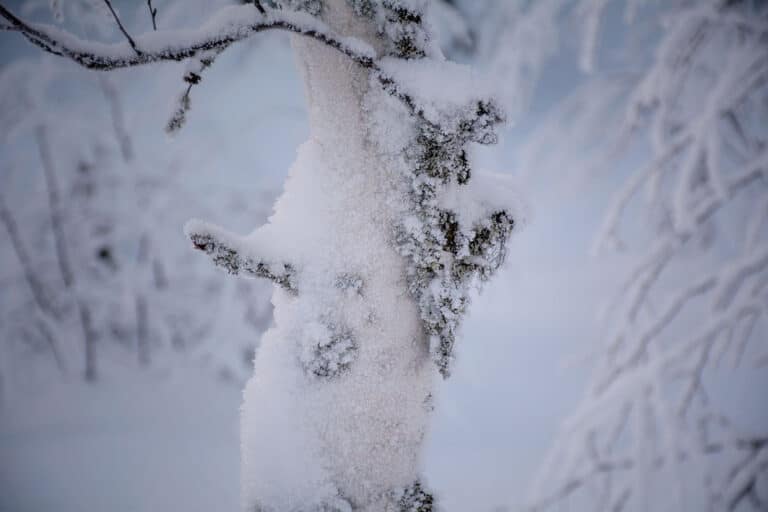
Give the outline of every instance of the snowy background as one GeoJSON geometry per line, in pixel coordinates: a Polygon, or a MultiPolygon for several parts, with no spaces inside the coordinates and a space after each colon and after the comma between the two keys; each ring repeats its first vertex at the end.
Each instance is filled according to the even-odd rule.
{"type": "MultiPolygon", "coordinates": [[[[287,36],[273,32],[256,37],[223,54],[192,93],[192,108],[185,128],[171,137],[163,130],[183,88],[184,64],[156,64],[103,77],[33,49],[14,33],[0,33],[0,196],[28,251],[23,265],[6,226],[0,227],[0,512],[183,511],[235,511],[239,505],[239,411],[242,388],[261,334],[271,323],[270,284],[230,279],[192,251],[181,229],[188,218],[205,218],[242,234],[265,222],[308,127],[303,93],[287,36]],[[49,152],[65,207],[62,213],[77,282],[67,288],[59,278],[43,154],[49,152]],[[97,337],[97,377],[84,380],[82,331],[72,303],[90,303],[97,337]],[[59,316],[55,323],[39,314],[26,271],[38,276],[59,316]],[[150,304],[144,347],[137,346],[133,309],[140,295],[150,304]]],[[[511,116],[500,143],[475,155],[480,166],[513,176],[531,211],[525,229],[512,240],[505,269],[474,300],[465,325],[452,378],[440,386],[425,455],[425,475],[448,511],[516,510],[523,505],[537,473],[563,422],[581,400],[596,362],[593,350],[607,328],[601,313],[618,292],[638,257],[632,247],[622,252],[590,252],[615,193],[648,152],[646,143],[634,140],[622,161],[605,166],[619,105],[628,101],[626,84],[649,65],[661,35],[659,4],[644,7],[627,35],[623,1],[604,11],[591,73],[583,64],[583,27],[565,14],[532,16],[529,2],[512,13],[529,23],[516,33],[493,9],[505,2],[458,2],[467,18],[462,26],[444,12],[435,18],[452,56],[486,70],[497,89],[506,93],[511,116]],[[477,39],[473,51],[461,48],[469,26],[477,39]]],[[[767,378],[764,365],[741,373],[721,372],[711,376],[713,397],[752,431],[768,431],[767,378]]],[[[194,25],[219,2],[157,2],[159,24],[194,25]]],[[[689,282],[713,259],[693,250],[683,253],[670,283],[689,282]]],[[[117,2],[125,21],[138,33],[147,29],[144,2],[117,2]]],[[[8,3],[30,17],[51,20],[48,2],[8,3]]],[[[87,33],[93,28],[64,0],[64,24],[87,33]]],[[[765,314],[751,332],[756,358],[765,351],[765,314]]],[[[729,217],[731,223],[767,195],[764,184],[729,217]]],[[[716,254],[729,254],[730,239],[715,237],[716,254]]],[[[678,332],[697,327],[701,316],[685,316],[678,332]]],[[[641,250],[646,242],[638,226],[627,228],[641,250]]],[[[757,236],[765,239],[768,225],[761,224],[757,236]]],[[[642,213],[643,204],[635,204],[631,215],[642,213]]],[[[111,30],[100,37],[117,39],[111,30]]]]}

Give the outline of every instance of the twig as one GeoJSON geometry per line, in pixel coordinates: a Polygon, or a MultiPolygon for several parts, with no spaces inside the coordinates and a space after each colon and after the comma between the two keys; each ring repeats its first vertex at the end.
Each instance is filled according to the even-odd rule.
{"type": "Polygon", "coordinates": [[[135,42],[125,29],[111,3],[110,0],[104,0],[112,15],[120,30],[128,41],[130,45],[136,53],[137,55],[141,55],[142,53],[137,47],[135,42]]]}
{"type": "MultiPolygon", "coordinates": [[[[191,91],[194,86],[200,83],[203,71],[212,65],[215,59],[223,50],[216,50],[209,52],[204,52],[200,57],[196,59],[196,65],[188,69],[183,78],[187,85],[185,90],[178,99],[178,106],[172,115],[166,126],[167,133],[174,133],[181,129],[186,121],[186,114],[190,110],[191,102],[191,91]]],[[[195,63],[194,59],[191,64],[195,63]]]]}
{"type": "Polygon", "coordinates": [[[266,13],[265,9],[264,9],[259,0],[253,0],[253,2],[258,11],[263,15],[267,14],[266,13]]]}
{"type": "Polygon", "coordinates": [[[147,4],[149,11],[151,15],[151,19],[153,28],[153,30],[157,31],[156,17],[157,13],[157,9],[152,7],[152,0],[147,0],[147,4]]]}

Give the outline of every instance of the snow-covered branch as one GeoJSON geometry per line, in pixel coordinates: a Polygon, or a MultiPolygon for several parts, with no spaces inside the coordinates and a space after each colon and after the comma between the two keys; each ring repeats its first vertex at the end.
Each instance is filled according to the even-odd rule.
{"type": "Polygon", "coordinates": [[[251,254],[250,245],[242,242],[241,238],[218,227],[201,221],[191,220],[185,226],[185,233],[191,240],[195,248],[210,256],[214,264],[226,270],[229,274],[268,279],[291,293],[298,293],[297,277],[294,265],[290,263],[278,262],[270,258],[261,258],[255,255],[251,254]]]}
{"type": "Polygon", "coordinates": [[[197,30],[181,30],[155,31],[131,39],[133,44],[128,42],[109,44],[83,40],[75,35],[52,26],[29,22],[19,17],[4,5],[0,3],[0,16],[6,20],[12,29],[20,32],[32,43],[50,53],[68,58],[89,69],[106,70],[136,66],[161,61],[180,61],[207,51],[222,50],[259,32],[274,29],[284,30],[312,38],[341,52],[357,63],[365,67],[374,67],[374,53],[370,46],[356,39],[337,35],[322,21],[305,13],[270,9],[264,15],[249,5],[227,7],[223,9],[197,30]]]}

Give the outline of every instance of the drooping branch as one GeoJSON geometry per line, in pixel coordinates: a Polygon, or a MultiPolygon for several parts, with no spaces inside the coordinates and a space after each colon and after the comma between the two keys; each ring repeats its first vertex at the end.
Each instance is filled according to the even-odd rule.
{"type": "Polygon", "coordinates": [[[274,261],[270,258],[256,256],[250,253],[241,238],[220,228],[201,221],[193,220],[187,223],[185,227],[185,233],[191,240],[195,249],[200,250],[210,256],[214,264],[226,270],[229,274],[268,279],[288,291],[294,294],[298,293],[297,279],[295,266],[291,263],[274,261]]]}
{"type": "Polygon", "coordinates": [[[187,85],[185,89],[179,97],[177,107],[173,113],[166,126],[166,132],[171,133],[176,132],[182,128],[186,121],[186,115],[191,106],[191,91],[194,86],[200,83],[203,71],[212,65],[215,59],[222,50],[211,50],[213,51],[203,52],[198,56],[190,60],[187,70],[182,78],[187,85]]]}

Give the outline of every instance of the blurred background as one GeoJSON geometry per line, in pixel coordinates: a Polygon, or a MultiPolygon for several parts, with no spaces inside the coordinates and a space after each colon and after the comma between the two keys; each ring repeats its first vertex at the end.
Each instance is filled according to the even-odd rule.
{"type": "MultiPolygon", "coordinates": [[[[500,144],[472,154],[478,167],[511,175],[529,206],[529,221],[512,241],[505,269],[472,301],[452,378],[441,385],[425,455],[425,476],[447,511],[597,510],[768,511],[768,5],[760,0],[433,0],[427,14],[447,58],[468,64],[486,76],[509,112],[500,144]]],[[[0,29],[0,512],[239,510],[239,405],[260,336],[271,324],[271,284],[228,277],[191,249],[181,230],[188,218],[203,218],[244,234],[266,222],[297,148],[308,136],[303,92],[286,34],[261,33],[223,54],[193,89],[185,126],[169,135],[165,129],[186,89],[184,64],[158,64],[109,73],[91,72],[35,49],[14,32],[0,29]]],[[[85,37],[117,42],[121,38],[101,0],[31,0],[2,3],[27,18],[62,26],[85,37]]],[[[154,0],[158,29],[195,27],[230,0],[154,0]]],[[[113,1],[130,33],[153,30],[145,1],[113,1]]]]}

